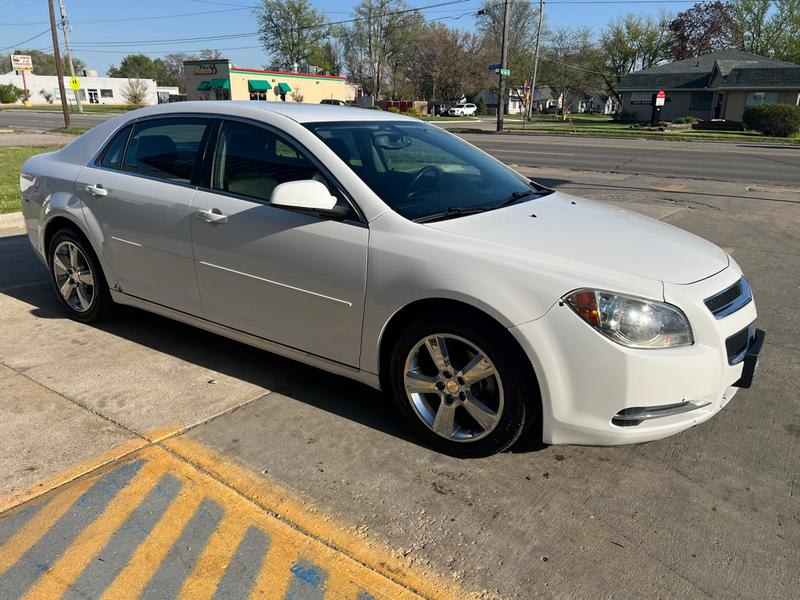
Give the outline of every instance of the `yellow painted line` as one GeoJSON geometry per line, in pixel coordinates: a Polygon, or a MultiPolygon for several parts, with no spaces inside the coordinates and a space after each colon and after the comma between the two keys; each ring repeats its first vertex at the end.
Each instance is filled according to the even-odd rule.
{"type": "Polygon", "coordinates": [[[251,600],[283,600],[290,583],[292,575],[290,570],[292,566],[300,557],[295,549],[273,538],[271,542],[261,569],[256,579],[250,596],[251,600]]]}
{"type": "Polygon", "coordinates": [[[104,593],[101,599],[106,600],[138,597],[146,585],[153,576],[201,502],[202,494],[193,485],[185,483],[184,487],[142,544],[137,548],[126,566],[104,593]]]}
{"type": "Polygon", "coordinates": [[[177,597],[182,600],[199,600],[205,598],[211,598],[230,561],[250,524],[238,518],[230,518],[226,516],[209,539],[204,550],[198,558],[194,567],[177,597]]]}
{"type": "Polygon", "coordinates": [[[0,547],[0,576],[29,550],[51,527],[57,520],[63,516],[87,488],[93,483],[93,479],[88,479],[70,486],[62,492],[56,495],[27,523],[0,547]]]}
{"type": "MultiPolygon", "coordinates": [[[[370,569],[384,577],[382,588],[378,593],[397,593],[401,588],[398,582],[425,597],[441,599],[463,598],[467,595],[451,581],[429,571],[413,567],[397,553],[393,553],[374,541],[353,534],[352,529],[317,511],[288,491],[259,474],[255,474],[219,456],[204,446],[186,439],[178,437],[166,440],[161,444],[188,462],[207,472],[257,505],[270,511],[292,526],[317,538],[327,547],[333,547],[354,561],[353,565],[360,564],[369,568],[361,570],[364,574],[370,569]]],[[[317,552],[308,559],[326,570],[331,563],[322,564],[319,559],[326,556],[327,552],[317,552]]],[[[327,569],[330,574],[344,567],[341,563],[327,569]]]]}
{"type": "Polygon", "coordinates": [[[147,462],[134,478],[108,505],[101,516],[84,529],[64,553],[48,570],[29,591],[24,598],[28,600],[60,597],[75,581],[86,566],[106,544],[114,533],[137,507],[150,490],[154,487],[161,475],[152,463],[147,462]]]}
{"type": "Polygon", "coordinates": [[[136,451],[149,444],[145,439],[135,438],[104,452],[99,455],[66,470],[41,481],[31,488],[12,493],[0,499],[0,513],[48,492],[136,451]]]}

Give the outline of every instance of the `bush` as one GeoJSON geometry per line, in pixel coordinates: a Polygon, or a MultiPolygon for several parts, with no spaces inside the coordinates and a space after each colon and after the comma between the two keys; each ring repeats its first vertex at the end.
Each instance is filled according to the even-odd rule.
{"type": "Polygon", "coordinates": [[[400,113],[400,109],[396,107],[392,106],[392,107],[387,108],[388,112],[395,113],[400,113]]]}
{"type": "Polygon", "coordinates": [[[20,100],[24,97],[24,91],[10,83],[6,84],[0,85],[0,103],[14,103],[20,100]]]}
{"type": "Polygon", "coordinates": [[[407,110],[405,114],[412,117],[417,117],[421,114],[419,112],[416,108],[412,107],[407,110]]]}
{"type": "Polygon", "coordinates": [[[700,119],[690,116],[684,116],[673,120],[673,123],[678,124],[695,124],[700,122],[700,119]]]}
{"type": "Polygon", "coordinates": [[[483,95],[478,97],[476,104],[477,109],[476,112],[477,115],[486,115],[488,111],[487,110],[487,105],[485,99],[483,95]]]}
{"type": "Polygon", "coordinates": [[[637,119],[637,114],[633,111],[622,110],[614,115],[614,120],[621,122],[635,122],[637,119]]]}
{"type": "Polygon", "coordinates": [[[764,135],[776,137],[790,137],[800,132],[800,107],[787,104],[764,104],[746,108],[743,117],[743,121],[747,128],[759,131],[764,135]]]}

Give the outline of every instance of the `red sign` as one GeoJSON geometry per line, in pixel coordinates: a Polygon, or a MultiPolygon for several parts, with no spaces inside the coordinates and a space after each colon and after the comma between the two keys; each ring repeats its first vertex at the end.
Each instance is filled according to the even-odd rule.
{"type": "Polygon", "coordinates": [[[664,90],[662,89],[657,92],[656,97],[655,106],[664,106],[666,98],[666,94],[664,90]]]}

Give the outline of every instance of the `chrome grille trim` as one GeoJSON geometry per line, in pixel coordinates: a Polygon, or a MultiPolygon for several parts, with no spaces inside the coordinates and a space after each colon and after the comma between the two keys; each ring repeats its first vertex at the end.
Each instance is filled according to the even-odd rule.
{"type": "Polygon", "coordinates": [[[716,319],[721,319],[739,310],[752,301],[752,293],[749,285],[746,279],[743,277],[732,285],[718,293],[704,300],[704,303],[716,319]]]}

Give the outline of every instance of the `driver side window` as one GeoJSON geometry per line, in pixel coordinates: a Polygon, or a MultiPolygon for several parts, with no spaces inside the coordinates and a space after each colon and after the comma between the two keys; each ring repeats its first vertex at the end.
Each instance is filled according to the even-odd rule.
{"type": "Polygon", "coordinates": [[[218,137],[211,183],[213,189],[228,192],[262,201],[268,202],[275,187],[286,182],[311,179],[319,181],[330,188],[330,184],[311,161],[306,158],[299,150],[267,129],[234,121],[224,121],[218,137]]]}

